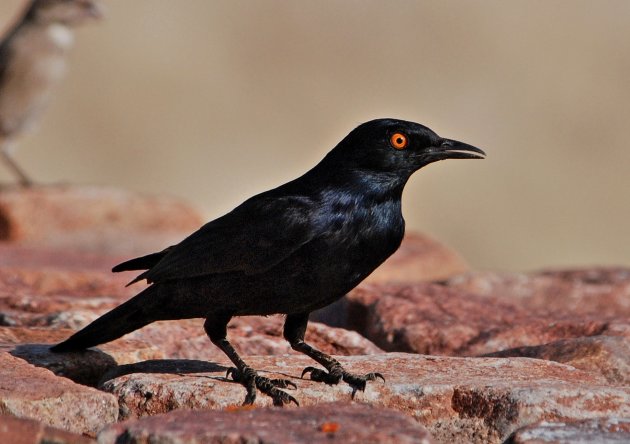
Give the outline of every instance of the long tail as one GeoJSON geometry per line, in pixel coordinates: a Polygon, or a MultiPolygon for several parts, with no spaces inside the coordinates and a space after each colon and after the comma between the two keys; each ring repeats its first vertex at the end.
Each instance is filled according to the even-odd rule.
{"type": "Polygon", "coordinates": [[[115,308],[94,321],[64,341],[50,348],[52,352],[62,352],[77,351],[101,344],[109,342],[159,319],[155,312],[154,285],[146,289],[128,301],[115,308]]]}

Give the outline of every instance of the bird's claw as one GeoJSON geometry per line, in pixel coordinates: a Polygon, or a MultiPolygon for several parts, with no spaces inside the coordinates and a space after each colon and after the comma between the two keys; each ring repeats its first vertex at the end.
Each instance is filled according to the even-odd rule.
{"type": "Polygon", "coordinates": [[[289,380],[283,379],[272,379],[258,375],[254,370],[248,368],[243,372],[236,368],[229,368],[226,373],[226,377],[230,377],[236,382],[238,382],[245,386],[247,393],[243,405],[252,405],[256,398],[256,390],[258,390],[270,397],[271,397],[275,406],[281,406],[292,403],[299,407],[298,401],[294,397],[279,389],[280,388],[297,388],[296,384],[289,380]]]}
{"type": "Polygon", "coordinates": [[[377,372],[370,372],[372,373],[368,373],[363,376],[367,381],[375,381],[376,379],[380,379],[384,382],[385,382],[385,378],[384,377],[381,373],[377,372]]]}
{"type": "Polygon", "coordinates": [[[280,388],[282,388],[295,390],[297,389],[297,385],[293,382],[287,379],[271,379],[269,380],[275,387],[280,388]]]}
{"type": "Polygon", "coordinates": [[[385,379],[381,373],[375,372],[368,373],[364,375],[355,375],[344,370],[340,367],[333,367],[331,371],[327,372],[323,370],[313,367],[306,367],[303,371],[301,376],[303,379],[306,374],[310,374],[310,379],[314,381],[326,383],[332,385],[338,384],[340,380],[342,380],[350,385],[355,391],[357,390],[364,391],[367,381],[373,381],[380,378],[385,383],[385,379]]]}
{"type": "Polygon", "coordinates": [[[311,380],[319,382],[323,382],[330,385],[334,385],[338,383],[341,379],[343,375],[342,372],[337,372],[333,370],[329,372],[313,367],[308,366],[304,369],[301,376],[303,379],[306,374],[309,374],[311,380]]]}
{"type": "Polygon", "coordinates": [[[240,376],[240,374],[236,368],[232,367],[230,368],[228,368],[226,372],[226,376],[224,376],[228,379],[230,378],[233,380],[237,382],[239,382],[240,376]]]}
{"type": "Polygon", "coordinates": [[[309,373],[314,372],[321,372],[321,370],[311,366],[304,368],[302,374],[301,373],[301,378],[304,379],[304,376],[309,373]]]}
{"type": "Polygon", "coordinates": [[[349,379],[355,378],[367,381],[374,381],[378,378],[385,382],[385,378],[384,377],[381,373],[377,372],[371,372],[364,375],[356,375],[344,371],[344,373],[343,377],[346,382],[348,382],[348,378],[349,379]]]}

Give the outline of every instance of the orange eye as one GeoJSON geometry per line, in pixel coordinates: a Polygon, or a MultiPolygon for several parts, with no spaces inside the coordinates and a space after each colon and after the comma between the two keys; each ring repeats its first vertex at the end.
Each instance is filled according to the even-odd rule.
{"type": "Polygon", "coordinates": [[[391,144],[393,148],[400,150],[405,149],[408,145],[408,139],[406,135],[401,133],[394,133],[390,138],[390,144],[391,144]]]}

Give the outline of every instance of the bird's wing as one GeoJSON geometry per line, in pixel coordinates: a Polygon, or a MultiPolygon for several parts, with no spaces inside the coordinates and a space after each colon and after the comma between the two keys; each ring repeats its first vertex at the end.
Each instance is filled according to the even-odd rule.
{"type": "Polygon", "coordinates": [[[0,42],[0,87],[5,73],[6,73],[11,56],[11,50],[9,42],[15,33],[15,30],[9,31],[0,42]]]}
{"type": "Polygon", "coordinates": [[[151,268],[157,264],[160,260],[164,258],[173,247],[171,246],[159,252],[149,254],[144,256],[131,259],[121,263],[117,265],[112,268],[112,272],[119,272],[137,270],[146,270],[151,268]]]}
{"type": "Polygon", "coordinates": [[[253,198],[243,204],[224,216],[208,223],[180,243],[170,248],[166,255],[153,267],[136,278],[132,283],[144,279],[151,283],[168,280],[231,272],[242,272],[246,274],[255,274],[267,270],[280,262],[313,238],[316,233],[312,219],[312,204],[309,199],[294,197],[276,197],[272,198],[253,198]]]}

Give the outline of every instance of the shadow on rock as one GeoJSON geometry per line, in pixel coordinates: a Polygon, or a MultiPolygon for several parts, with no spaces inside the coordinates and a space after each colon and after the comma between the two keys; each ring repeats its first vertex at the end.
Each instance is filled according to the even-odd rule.
{"type": "Polygon", "coordinates": [[[117,362],[112,356],[99,350],[93,349],[79,352],[63,353],[52,353],[50,350],[50,344],[20,344],[7,351],[14,357],[22,359],[32,365],[50,370],[58,376],[66,377],[77,383],[89,386],[96,387],[103,375],[117,367],[117,362]]]}
{"type": "Polygon", "coordinates": [[[222,365],[210,362],[197,360],[171,360],[165,359],[163,360],[149,360],[131,364],[121,365],[111,369],[101,378],[99,385],[102,385],[106,381],[126,375],[136,373],[165,374],[175,374],[180,375],[200,373],[220,373],[221,377],[224,376],[228,368],[222,365]]]}

